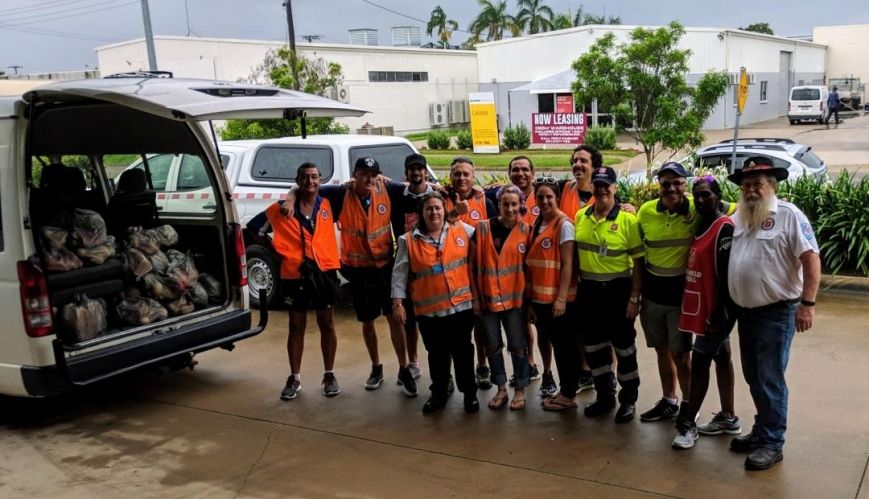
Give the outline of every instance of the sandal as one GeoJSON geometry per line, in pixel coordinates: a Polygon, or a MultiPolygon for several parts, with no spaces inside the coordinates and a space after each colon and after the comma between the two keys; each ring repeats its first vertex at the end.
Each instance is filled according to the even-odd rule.
{"type": "Polygon", "coordinates": [[[568,399],[564,397],[556,396],[545,400],[542,405],[544,410],[549,411],[564,411],[570,409],[574,409],[578,406],[574,399],[568,399]]]}
{"type": "Polygon", "coordinates": [[[520,410],[524,409],[526,404],[525,394],[524,390],[518,390],[514,393],[514,397],[510,404],[510,411],[520,410]]]}
{"type": "Polygon", "coordinates": [[[506,390],[498,390],[496,393],[488,403],[488,407],[492,410],[497,410],[503,408],[506,404],[508,400],[508,394],[506,390]]]}

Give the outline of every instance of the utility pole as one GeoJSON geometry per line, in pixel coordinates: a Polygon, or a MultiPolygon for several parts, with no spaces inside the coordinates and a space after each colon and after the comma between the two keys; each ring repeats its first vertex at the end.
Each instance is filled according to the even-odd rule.
{"type": "Polygon", "coordinates": [[[290,62],[291,64],[291,70],[293,77],[293,90],[300,90],[297,67],[297,55],[296,51],[294,26],[292,13],[291,0],[285,0],[284,5],[286,8],[286,13],[288,29],[288,44],[291,54],[290,62]]]}
{"type": "Polygon", "coordinates": [[[149,66],[149,71],[158,71],[153,37],[150,13],[148,4],[148,0],[140,0],[142,10],[144,25],[145,38],[147,50],[149,66]]]}
{"type": "Polygon", "coordinates": [[[322,35],[303,35],[299,37],[305,40],[309,43],[322,39],[322,35]]]}
{"type": "Polygon", "coordinates": [[[19,73],[19,71],[18,70],[23,68],[23,66],[19,65],[10,65],[12,66],[8,66],[8,68],[13,70],[14,71],[14,75],[18,75],[19,73]]]}

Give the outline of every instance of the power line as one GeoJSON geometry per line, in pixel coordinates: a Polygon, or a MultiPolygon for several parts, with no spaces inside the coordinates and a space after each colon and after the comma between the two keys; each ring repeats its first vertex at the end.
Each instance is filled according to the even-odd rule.
{"type": "Polygon", "coordinates": [[[0,29],[9,31],[13,31],[44,36],[71,39],[91,41],[112,42],[117,41],[117,39],[113,39],[101,37],[97,37],[88,35],[58,31],[26,27],[0,22],[0,29]]]}
{"type": "MultiPolygon", "coordinates": [[[[423,20],[391,9],[373,2],[369,0],[359,0],[365,3],[375,7],[389,12],[427,25],[428,21],[423,20]]],[[[458,28],[452,31],[464,32],[462,33],[473,34],[469,32],[458,28]]]]}
{"type": "Polygon", "coordinates": [[[14,18],[6,18],[7,21],[11,21],[23,25],[27,25],[59,20],[117,8],[137,2],[131,2],[116,4],[119,0],[104,0],[93,4],[49,13],[45,13],[14,18]],[[97,9],[94,8],[102,5],[115,4],[97,9]]]}
{"type": "Polygon", "coordinates": [[[51,1],[33,5],[0,10],[0,14],[8,14],[14,12],[24,12],[31,11],[54,8],[50,6],[53,5],[66,3],[69,4],[74,3],[78,3],[87,0],[55,0],[51,1]]]}

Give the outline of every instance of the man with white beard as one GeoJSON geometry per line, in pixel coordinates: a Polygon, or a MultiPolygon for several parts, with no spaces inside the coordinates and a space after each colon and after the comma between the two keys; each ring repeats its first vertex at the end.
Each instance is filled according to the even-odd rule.
{"type": "Polygon", "coordinates": [[[750,434],[732,439],[730,449],[736,452],[751,452],[744,463],[747,470],[765,470],[781,461],[786,427],[788,394],[785,376],[791,344],[795,331],[804,332],[812,327],[820,275],[819,247],[812,228],[806,216],[793,204],[776,198],[777,183],[787,178],[788,169],[774,166],[770,158],[757,156],[746,159],[742,169],[727,177],[741,187],[741,197],[734,221],[734,232],[729,264],[728,287],[736,308],[735,312],[739,327],[740,352],[743,372],[756,408],[754,424],[750,434]]]}

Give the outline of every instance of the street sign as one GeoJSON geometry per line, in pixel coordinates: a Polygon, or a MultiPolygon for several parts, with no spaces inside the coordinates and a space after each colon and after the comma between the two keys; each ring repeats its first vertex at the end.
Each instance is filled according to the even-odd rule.
{"type": "Polygon", "coordinates": [[[749,79],[746,69],[743,66],[740,70],[740,75],[738,89],[738,95],[737,110],[740,115],[743,111],[747,99],[749,79]]]}

